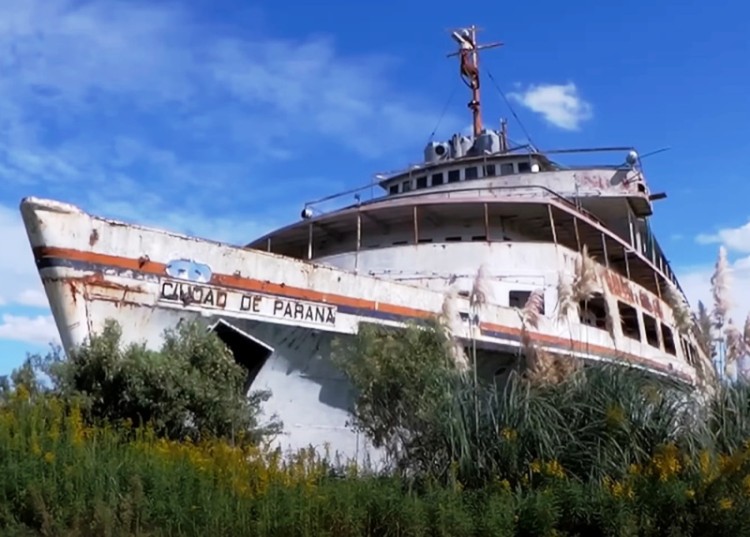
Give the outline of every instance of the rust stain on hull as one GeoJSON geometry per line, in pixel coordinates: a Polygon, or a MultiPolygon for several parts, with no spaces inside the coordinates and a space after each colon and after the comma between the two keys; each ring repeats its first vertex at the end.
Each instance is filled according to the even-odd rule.
{"type": "Polygon", "coordinates": [[[44,283],[62,283],[68,287],[73,304],[77,304],[79,295],[82,294],[85,302],[93,300],[100,300],[133,307],[148,307],[142,303],[132,300],[128,300],[128,295],[150,295],[142,286],[120,284],[109,280],[101,273],[94,273],[87,276],[58,278],[46,277],[42,279],[44,283]]]}

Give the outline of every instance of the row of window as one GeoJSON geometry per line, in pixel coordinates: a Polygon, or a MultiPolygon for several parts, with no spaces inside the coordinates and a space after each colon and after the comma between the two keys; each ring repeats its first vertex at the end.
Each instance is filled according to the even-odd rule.
{"type": "MultiPolygon", "coordinates": [[[[653,347],[661,350],[660,339],[663,340],[664,352],[673,356],[677,356],[677,352],[673,332],[665,323],[657,323],[655,318],[644,312],[642,314],[646,343],[653,347]]],[[[607,304],[601,294],[596,294],[593,298],[580,304],[579,311],[581,323],[601,329],[607,330],[607,304]]],[[[624,336],[641,342],[639,311],[631,305],[618,301],[618,312],[624,336]]],[[[508,303],[510,307],[523,308],[531,295],[531,291],[519,290],[511,290],[508,294],[508,303]]],[[[682,336],[681,345],[683,355],[690,364],[695,364],[697,349],[682,336]]],[[[540,314],[544,315],[544,303],[540,314]]],[[[462,294],[468,295],[468,291],[462,294]]]]}
{"type": "Polygon", "coordinates": [[[429,176],[427,175],[407,179],[399,183],[393,184],[389,187],[389,194],[395,194],[408,192],[414,189],[419,189],[451,183],[459,182],[463,179],[465,181],[499,176],[510,175],[517,173],[526,173],[531,171],[531,163],[528,161],[521,161],[517,162],[507,162],[498,164],[488,164],[481,166],[472,166],[461,169],[455,169],[444,172],[436,172],[429,176]]]}
{"type": "MultiPolygon", "coordinates": [[[[641,335],[640,326],[642,317],[644,331],[646,338],[646,343],[655,348],[661,349],[660,341],[663,344],[663,351],[676,357],[677,351],[673,331],[665,323],[660,323],[652,316],[644,312],[640,312],[630,305],[618,301],[618,313],[624,336],[641,342],[641,335]]],[[[608,311],[607,304],[602,295],[597,293],[594,297],[580,304],[580,319],[581,323],[607,330],[607,315],[608,311]]],[[[681,344],[683,355],[693,365],[697,352],[693,345],[682,337],[681,344]]]]}

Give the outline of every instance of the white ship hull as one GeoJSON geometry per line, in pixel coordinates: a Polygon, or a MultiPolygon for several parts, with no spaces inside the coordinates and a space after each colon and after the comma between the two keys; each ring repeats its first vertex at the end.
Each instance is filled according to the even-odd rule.
{"type": "MultiPolygon", "coordinates": [[[[164,330],[173,327],[182,319],[204,318],[209,325],[220,321],[246,335],[249,342],[269,349],[251,388],[272,390],[272,397],[263,407],[268,414],[276,414],[284,423],[284,433],[278,440],[280,447],[295,449],[311,445],[321,448],[326,443],[347,457],[381,456],[368,447],[363,438],[347,426],[351,398],[348,384],[330,363],[330,344],[334,337],[356,334],[361,321],[397,325],[441,314],[446,297],[445,290],[419,282],[408,284],[355,273],[350,267],[336,268],[256,250],[246,249],[90,216],[76,207],[52,201],[28,198],[22,202],[21,211],[63,346],[67,351],[100,330],[108,318],[120,323],[124,342],[145,342],[148,347],[159,348],[164,330]],[[188,273],[177,273],[187,267],[188,273]]],[[[682,356],[674,356],[624,336],[618,326],[612,333],[566,319],[560,323],[550,311],[531,335],[540,346],[561,356],[626,362],[691,384],[696,381],[695,371],[682,356]]],[[[521,347],[522,324],[516,308],[487,304],[478,313],[478,330],[472,331],[468,321],[469,305],[467,298],[456,298],[458,311],[468,315],[455,319],[454,333],[466,342],[473,336],[479,347],[512,355],[521,347]]],[[[555,249],[553,272],[569,269],[575,255],[555,249]]],[[[542,282],[545,288],[553,288],[552,282],[542,282]]],[[[616,277],[607,273],[606,282],[616,277]]]]}

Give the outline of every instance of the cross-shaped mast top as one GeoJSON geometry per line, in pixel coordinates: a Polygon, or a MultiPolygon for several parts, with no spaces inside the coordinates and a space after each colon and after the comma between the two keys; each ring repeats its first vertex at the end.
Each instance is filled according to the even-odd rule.
{"type": "Polygon", "coordinates": [[[468,107],[472,110],[473,120],[473,133],[476,138],[482,130],[482,123],[480,97],[479,52],[482,50],[499,47],[504,43],[497,42],[480,45],[477,42],[476,38],[477,28],[473,24],[471,27],[453,31],[451,35],[459,46],[459,50],[448,55],[448,57],[456,56],[460,56],[460,73],[463,80],[472,92],[472,100],[468,103],[468,107]]]}

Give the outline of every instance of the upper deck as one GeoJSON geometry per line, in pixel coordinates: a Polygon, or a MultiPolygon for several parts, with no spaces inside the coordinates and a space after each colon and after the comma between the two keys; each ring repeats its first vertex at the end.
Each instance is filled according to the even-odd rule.
{"type": "Polygon", "coordinates": [[[584,245],[604,262],[618,265],[618,272],[659,293],[662,282],[677,281],[662,250],[651,232],[648,219],[653,213],[652,201],[663,195],[651,195],[638,153],[632,147],[614,147],[541,151],[529,144],[511,144],[504,121],[498,131],[484,128],[481,120],[477,52],[483,47],[476,44],[474,28],[452,34],[460,46],[461,74],[472,93],[473,133],[456,134],[446,141],[432,141],[425,147],[422,161],[394,173],[380,174],[369,184],[305,204],[299,221],[261,237],[246,246],[310,260],[335,253],[405,244],[420,244],[427,240],[454,242],[460,234],[454,228],[475,229],[469,240],[504,241],[509,221],[525,239],[569,243],[578,251],[584,245]],[[575,161],[571,163],[556,162],[557,158],[575,161]]]}

